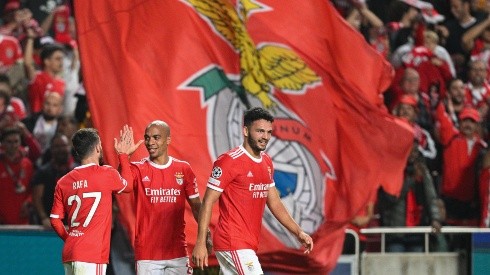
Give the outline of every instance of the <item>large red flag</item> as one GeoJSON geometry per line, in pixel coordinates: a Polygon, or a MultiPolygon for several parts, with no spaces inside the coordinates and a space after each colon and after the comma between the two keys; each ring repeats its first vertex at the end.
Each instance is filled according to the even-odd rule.
{"type": "MultiPolygon", "coordinates": [[[[397,194],[401,185],[403,168],[413,137],[410,131],[382,110],[380,92],[388,86],[391,79],[391,67],[365,43],[362,37],[345,23],[326,0],[246,0],[238,1],[216,0],[190,0],[172,1],[150,0],[90,1],[75,1],[75,11],[80,43],[85,84],[95,125],[101,132],[108,161],[114,165],[116,161],[111,144],[121,126],[127,123],[135,129],[136,136],[142,137],[145,126],[152,120],[163,119],[172,127],[171,155],[189,161],[197,175],[201,194],[205,191],[212,163],[218,155],[241,143],[242,111],[252,106],[262,106],[270,109],[275,115],[274,137],[267,150],[275,164],[275,181],[283,201],[295,219],[305,231],[312,234],[316,243],[313,253],[305,256],[296,240],[266,210],[258,255],[265,270],[315,274],[329,271],[334,267],[342,246],[343,229],[347,221],[361,209],[380,184],[388,191],[397,194]]],[[[128,226],[134,225],[131,199],[119,199],[128,226]]],[[[187,234],[191,249],[196,237],[196,226],[187,210],[187,234]]],[[[131,158],[136,159],[147,155],[143,147],[131,158]]],[[[218,214],[215,208],[212,225],[216,224],[218,214]]]]}

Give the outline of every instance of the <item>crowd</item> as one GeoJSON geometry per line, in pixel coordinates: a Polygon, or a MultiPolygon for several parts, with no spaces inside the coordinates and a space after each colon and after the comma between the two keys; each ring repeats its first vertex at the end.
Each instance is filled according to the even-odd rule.
{"type": "Polygon", "coordinates": [[[80,71],[80,64],[71,5],[62,4],[63,1],[1,1],[0,52],[0,181],[3,188],[0,194],[0,224],[41,224],[50,229],[49,215],[53,202],[54,190],[57,180],[78,165],[75,160],[70,139],[77,129],[90,125],[88,111],[80,71]]]}
{"type": "MultiPolygon", "coordinates": [[[[489,199],[490,167],[490,152],[486,149],[490,135],[490,4],[483,0],[422,1],[418,0],[332,0],[338,11],[353,28],[357,29],[371,46],[392,64],[395,70],[394,82],[384,94],[385,110],[413,125],[415,136],[413,148],[407,162],[401,194],[397,198],[380,189],[363,211],[351,221],[355,229],[372,224],[375,216],[381,226],[432,226],[437,233],[444,225],[490,227],[489,199]]],[[[0,195],[0,224],[39,224],[51,229],[50,215],[55,197],[55,187],[58,180],[79,165],[71,139],[78,129],[92,126],[83,86],[73,13],[71,2],[50,0],[43,1],[9,0],[0,3],[0,180],[2,188],[0,195]]],[[[388,251],[420,251],[422,240],[416,235],[393,235],[388,240],[388,251]]],[[[185,191],[196,221],[201,204],[191,182],[185,191]]],[[[164,136],[170,133],[169,125],[158,123],[149,125],[147,130],[162,131],[164,136]]],[[[168,162],[168,155],[162,160],[152,157],[153,152],[149,149],[150,164],[158,168],[168,162]]],[[[438,246],[442,249],[454,249],[454,243],[439,238],[438,246]]],[[[205,242],[207,224],[199,226],[200,244],[205,242]]],[[[148,163],[133,167],[133,177],[137,178],[148,163]]],[[[195,259],[202,266],[205,253],[201,245],[195,259]]],[[[207,184],[217,192],[211,200],[216,201],[223,190],[214,188],[215,179],[207,184]]],[[[138,257],[147,253],[136,248],[138,257]]],[[[193,177],[192,171],[185,170],[187,177],[193,177]]],[[[222,254],[223,259],[233,256],[222,254]]],[[[141,242],[148,243],[142,236],[141,242]]]]}
{"type": "MultiPolygon", "coordinates": [[[[384,94],[385,110],[413,125],[415,136],[413,147],[404,171],[404,181],[400,196],[395,197],[381,190],[371,200],[370,206],[351,222],[354,229],[371,225],[394,227],[415,226],[432,226],[434,232],[439,232],[443,225],[460,226],[489,227],[489,185],[490,153],[487,149],[487,143],[490,137],[490,84],[490,5],[489,1],[469,0],[427,1],[412,0],[372,1],[351,1],[333,0],[334,4],[350,25],[361,33],[370,45],[393,65],[396,74],[391,86],[384,94]]],[[[392,252],[423,251],[423,235],[394,234],[387,237],[387,250],[392,252]]],[[[437,237],[432,250],[454,250],[460,248],[461,241],[437,237]]]]}

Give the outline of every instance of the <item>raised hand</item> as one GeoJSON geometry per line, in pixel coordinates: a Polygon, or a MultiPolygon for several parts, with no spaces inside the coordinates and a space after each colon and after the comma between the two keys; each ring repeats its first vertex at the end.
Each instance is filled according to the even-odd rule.
{"type": "Polygon", "coordinates": [[[122,130],[121,128],[120,133],[120,137],[119,142],[115,137],[114,140],[114,147],[117,153],[120,154],[126,154],[130,155],[134,153],[138,147],[142,144],[144,140],[140,140],[137,144],[134,144],[134,141],[133,132],[132,128],[127,125],[124,125],[122,130]]]}

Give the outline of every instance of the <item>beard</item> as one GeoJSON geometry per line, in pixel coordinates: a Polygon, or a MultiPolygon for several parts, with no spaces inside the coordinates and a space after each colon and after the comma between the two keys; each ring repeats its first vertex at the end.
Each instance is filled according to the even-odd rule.
{"type": "Polygon", "coordinates": [[[264,148],[259,147],[258,143],[259,142],[255,140],[249,135],[247,138],[247,142],[250,147],[254,152],[258,154],[266,149],[266,146],[264,146],[264,148]]]}
{"type": "Polygon", "coordinates": [[[101,166],[105,164],[104,161],[103,155],[103,151],[102,150],[99,156],[99,165],[101,165],[101,166]]]}

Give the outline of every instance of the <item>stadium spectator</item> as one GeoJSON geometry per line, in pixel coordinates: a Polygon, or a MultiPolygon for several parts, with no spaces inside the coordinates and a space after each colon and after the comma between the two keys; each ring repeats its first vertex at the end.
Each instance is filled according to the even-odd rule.
{"type": "Polygon", "coordinates": [[[395,80],[393,84],[394,100],[392,108],[397,104],[398,104],[403,96],[406,95],[413,97],[417,101],[417,105],[418,115],[416,121],[417,124],[426,129],[432,129],[433,125],[433,120],[432,116],[430,112],[430,98],[428,94],[421,92],[420,87],[420,75],[418,71],[413,68],[406,68],[401,75],[401,79],[397,82],[395,80]]]}
{"type": "Polygon", "coordinates": [[[464,83],[461,79],[456,78],[448,81],[448,92],[446,97],[443,101],[448,114],[456,128],[459,127],[459,115],[464,108],[471,105],[466,103],[466,91],[464,83]]]}
{"type": "Polygon", "coordinates": [[[465,79],[466,64],[469,58],[469,52],[464,49],[462,45],[463,43],[463,38],[464,34],[479,22],[471,13],[471,0],[450,0],[450,6],[451,12],[454,17],[455,18],[447,20],[445,25],[449,34],[446,40],[445,47],[451,56],[456,69],[457,77],[465,79]]]}
{"type": "Polygon", "coordinates": [[[14,115],[15,113],[16,118],[21,120],[25,118],[27,115],[27,111],[23,100],[20,98],[13,96],[13,91],[11,87],[9,78],[8,76],[4,74],[0,74],[0,93],[4,94],[9,96],[9,105],[11,109],[11,110],[8,111],[13,111],[14,115]]]}
{"type": "Polygon", "coordinates": [[[71,141],[64,135],[58,132],[52,139],[49,150],[52,156],[51,161],[41,167],[35,173],[31,183],[33,204],[36,211],[39,222],[41,224],[46,228],[51,228],[49,216],[54,199],[54,192],[57,181],[63,176],[77,166],[71,154],[71,141]]]}
{"type": "Polygon", "coordinates": [[[45,94],[49,92],[57,92],[63,99],[65,92],[65,82],[62,77],[63,67],[63,59],[65,55],[63,47],[57,44],[45,44],[42,49],[40,56],[42,64],[42,71],[36,71],[33,55],[34,39],[35,37],[31,30],[29,32],[25,49],[24,58],[27,76],[30,81],[28,88],[29,109],[32,113],[36,113],[42,110],[42,104],[45,94]]]}
{"type": "Polygon", "coordinates": [[[33,134],[41,146],[42,152],[45,152],[49,146],[49,143],[56,131],[58,124],[58,120],[61,115],[62,111],[62,107],[63,99],[58,93],[51,92],[45,94],[44,99],[42,110],[41,112],[33,114],[29,116],[23,120],[28,130],[33,133],[33,134]]]}
{"type": "Polygon", "coordinates": [[[481,60],[474,60],[469,62],[468,81],[466,85],[466,102],[474,108],[478,110],[480,114],[480,117],[485,119],[489,109],[488,103],[490,99],[490,86],[487,81],[487,66],[485,62],[481,60]]]}
{"type": "MultiPolygon", "coordinates": [[[[430,225],[434,232],[440,232],[441,226],[441,218],[438,205],[436,204],[437,196],[431,176],[418,149],[418,142],[415,141],[405,169],[403,186],[399,197],[397,198],[385,192],[381,189],[378,196],[378,200],[381,217],[381,225],[389,227],[412,226],[417,226],[430,225]]],[[[389,252],[423,252],[423,235],[419,234],[389,234],[386,238],[386,250],[389,252]]]]}
{"type": "Polygon", "coordinates": [[[12,36],[16,37],[20,42],[26,37],[28,29],[32,31],[38,35],[42,35],[42,30],[39,26],[39,23],[32,17],[32,13],[30,9],[26,8],[21,8],[20,1],[9,1],[5,6],[3,11],[2,18],[2,23],[3,23],[0,27],[0,34],[12,36]]]}
{"type": "Polygon", "coordinates": [[[480,137],[478,133],[479,122],[481,121],[478,111],[472,108],[466,108],[461,111],[459,115],[459,129],[455,128],[453,123],[444,106],[441,102],[436,109],[436,117],[439,127],[440,142],[443,146],[443,170],[441,192],[441,196],[446,206],[447,214],[447,224],[451,225],[466,226],[477,226],[479,223],[479,211],[478,206],[479,198],[477,184],[478,168],[478,164],[487,145],[480,137]]]}
{"type": "Polygon", "coordinates": [[[29,183],[31,179],[33,171],[33,166],[21,144],[22,138],[22,134],[20,129],[16,127],[3,128],[1,132],[0,163],[0,185],[2,190],[0,193],[0,224],[27,224],[29,221],[29,206],[30,188],[29,183]]]}
{"type": "Polygon", "coordinates": [[[404,95],[400,100],[398,105],[394,107],[393,113],[397,116],[404,119],[411,125],[414,127],[415,138],[417,142],[417,147],[422,157],[432,160],[436,158],[437,152],[435,147],[435,143],[429,132],[421,127],[416,123],[418,115],[417,100],[412,96],[408,95],[404,95]]]}

